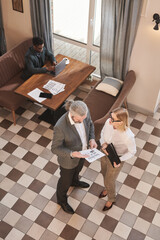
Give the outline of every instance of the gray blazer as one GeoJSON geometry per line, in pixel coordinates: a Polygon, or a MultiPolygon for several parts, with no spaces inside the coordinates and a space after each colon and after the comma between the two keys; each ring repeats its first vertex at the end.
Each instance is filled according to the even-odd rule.
{"type": "MultiPolygon", "coordinates": [[[[51,151],[58,156],[58,162],[60,166],[66,169],[70,169],[75,168],[78,164],[80,159],[78,158],[71,158],[70,154],[74,151],[81,151],[82,149],[82,143],[79,135],[74,125],[71,125],[68,116],[68,112],[67,112],[59,119],[54,128],[53,139],[52,145],[51,147],[51,151]]],[[[88,112],[86,119],[83,120],[86,132],[87,141],[88,145],[90,139],[95,139],[94,130],[94,126],[90,116],[90,113],[88,112]]]]}

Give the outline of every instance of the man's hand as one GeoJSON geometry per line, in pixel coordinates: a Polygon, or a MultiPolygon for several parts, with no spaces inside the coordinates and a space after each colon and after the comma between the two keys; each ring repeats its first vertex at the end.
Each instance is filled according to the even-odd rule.
{"type": "Polygon", "coordinates": [[[78,152],[74,151],[76,152],[72,152],[72,157],[75,158],[86,158],[90,156],[88,155],[82,155],[80,152],[76,151],[78,152]]]}
{"type": "Polygon", "coordinates": [[[57,65],[57,61],[54,61],[53,64],[53,66],[57,65]]]}
{"type": "Polygon", "coordinates": [[[89,142],[89,144],[91,149],[96,148],[97,148],[97,144],[95,140],[93,139],[92,138],[89,142]]]}
{"type": "Polygon", "coordinates": [[[49,66],[47,67],[46,67],[48,71],[54,71],[55,69],[55,67],[53,66],[49,66]]]}

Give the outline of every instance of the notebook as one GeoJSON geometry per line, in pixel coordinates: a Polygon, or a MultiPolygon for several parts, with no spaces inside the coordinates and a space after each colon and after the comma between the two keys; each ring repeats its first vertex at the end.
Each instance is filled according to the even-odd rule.
{"type": "Polygon", "coordinates": [[[109,154],[108,157],[113,167],[114,167],[114,163],[112,162],[116,162],[116,164],[122,163],[121,162],[117,153],[115,149],[113,144],[111,143],[110,145],[109,143],[106,149],[106,150],[108,153],[109,154]]]}
{"type": "Polygon", "coordinates": [[[62,61],[55,66],[55,71],[52,71],[48,73],[52,75],[54,76],[56,76],[61,72],[62,72],[66,65],[66,61],[64,58],[62,61]]]}

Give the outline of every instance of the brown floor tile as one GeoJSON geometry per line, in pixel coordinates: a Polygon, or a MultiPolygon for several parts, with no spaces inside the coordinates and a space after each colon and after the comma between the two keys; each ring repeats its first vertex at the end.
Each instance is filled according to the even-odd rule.
{"type": "Polygon", "coordinates": [[[84,166],[89,167],[90,163],[86,160],[84,162],[84,166]]]}
{"type": "Polygon", "coordinates": [[[143,149],[149,152],[154,153],[157,147],[157,146],[151,143],[147,142],[144,146],[143,149]]]}
{"type": "Polygon", "coordinates": [[[135,127],[133,128],[141,129],[141,128],[143,124],[144,123],[139,121],[135,119],[131,122],[130,126],[135,127]]]}
{"type": "Polygon", "coordinates": [[[33,153],[28,151],[25,155],[24,154],[23,160],[27,161],[27,162],[32,164],[35,160],[37,157],[37,155],[33,153]]]}
{"type": "Polygon", "coordinates": [[[106,215],[103,220],[100,226],[107,230],[111,232],[113,232],[117,225],[118,221],[115,219],[111,217],[106,215]]]}
{"type": "Polygon", "coordinates": [[[18,146],[10,142],[9,142],[4,146],[3,150],[11,154],[12,153],[13,153],[18,146]]]}
{"type": "Polygon", "coordinates": [[[27,138],[27,137],[31,132],[32,131],[28,129],[23,127],[17,134],[25,138],[27,138]]]}
{"type": "Polygon", "coordinates": [[[145,170],[148,165],[148,162],[140,158],[137,158],[134,164],[134,166],[135,166],[141,169],[145,170]]]}
{"type": "Polygon", "coordinates": [[[139,218],[140,217],[149,222],[153,222],[152,221],[155,215],[155,211],[152,210],[144,206],[143,206],[139,214],[139,218]]]}
{"type": "Polygon", "coordinates": [[[44,170],[52,174],[54,174],[57,169],[58,169],[58,165],[55,164],[51,162],[48,162],[44,168],[44,170]]]}
{"type": "Polygon", "coordinates": [[[148,195],[160,201],[160,192],[159,188],[157,188],[153,186],[152,187],[148,195]]]}
{"type": "Polygon", "coordinates": [[[79,231],[76,229],[68,225],[67,224],[60,235],[60,237],[64,238],[66,240],[74,240],[76,237],[79,231]]]}
{"type": "Polygon", "coordinates": [[[35,222],[41,226],[45,228],[47,228],[53,219],[54,218],[50,215],[44,212],[42,212],[38,217],[35,222]]]}
{"type": "Polygon", "coordinates": [[[0,190],[0,202],[7,193],[5,190],[1,189],[0,190]]]}
{"type": "Polygon", "coordinates": [[[51,201],[52,201],[56,203],[57,203],[57,200],[56,193],[52,196],[51,201]]]}
{"type": "Polygon", "coordinates": [[[145,235],[142,233],[134,229],[132,229],[127,239],[130,240],[144,240],[145,239],[145,235]]]}
{"type": "Polygon", "coordinates": [[[103,191],[104,187],[99,185],[100,184],[97,184],[93,182],[93,183],[89,189],[88,192],[92,193],[94,195],[99,196],[99,194],[103,191]]]}
{"type": "Polygon", "coordinates": [[[40,138],[37,142],[37,144],[41,145],[41,146],[45,147],[50,143],[50,139],[47,138],[43,136],[41,137],[40,138]]]}
{"type": "Polygon", "coordinates": [[[12,208],[12,210],[15,210],[13,211],[20,213],[18,214],[23,214],[29,206],[29,204],[23,200],[22,199],[18,199],[17,201],[12,208]]]}
{"type": "Polygon", "coordinates": [[[129,201],[130,200],[121,195],[119,193],[116,198],[116,202],[115,205],[123,209],[125,209],[129,201]]]}
{"type": "Polygon", "coordinates": [[[16,169],[12,169],[8,175],[6,176],[13,181],[17,182],[19,179],[23,174],[22,172],[16,169]]]}
{"type": "Polygon", "coordinates": [[[160,137],[160,129],[156,128],[154,128],[151,134],[156,136],[159,137],[160,137]]]}
{"type": "Polygon", "coordinates": [[[27,235],[26,235],[21,239],[24,240],[36,240],[31,237],[27,235]]]}
{"type": "Polygon", "coordinates": [[[13,227],[8,224],[2,221],[0,221],[0,236],[2,239],[6,239],[4,238],[8,235],[12,228],[13,227]]]}
{"type": "Polygon", "coordinates": [[[19,107],[15,112],[16,114],[21,115],[26,111],[26,109],[22,107],[19,107]]]}
{"type": "Polygon", "coordinates": [[[85,218],[87,218],[91,212],[92,211],[92,207],[89,206],[81,202],[75,212],[79,215],[85,218]]]}
{"type": "Polygon", "coordinates": [[[33,121],[39,124],[41,121],[39,118],[39,116],[40,115],[36,114],[30,119],[33,121]]]}
{"type": "Polygon", "coordinates": [[[34,180],[30,185],[28,188],[37,193],[39,193],[45,185],[45,184],[41,182],[38,180],[34,179],[34,180]]]}
{"type": "Polygon", "coordinates": [[[6,129],[7,129],[14,123],[10,121],[5,119],[1,122],[0,123],[0,127],[2,127],[6,129]]]}
{"type": "Polygon", "coordinates": [[[136,178],[132,176],[128,175],[124,182],[124,184],[125,184],[130,187],[136,189],[137,186],[139,182],[139,179],[136,178]]]}

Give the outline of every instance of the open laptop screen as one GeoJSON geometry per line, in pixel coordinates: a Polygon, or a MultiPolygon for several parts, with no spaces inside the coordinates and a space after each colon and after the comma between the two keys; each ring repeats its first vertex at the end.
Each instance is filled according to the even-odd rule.
{"type": "Polygon", "coordinates": [[[52,71],[48,73],[52,75],[54,76],[57,76],[62,70],[63,72],[63,68],[64,69],[66,64],[66,60],[64,58],[62,61],[55,66],[55,71],[52,71]]]}

